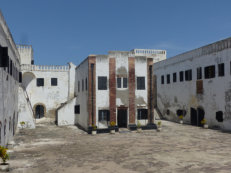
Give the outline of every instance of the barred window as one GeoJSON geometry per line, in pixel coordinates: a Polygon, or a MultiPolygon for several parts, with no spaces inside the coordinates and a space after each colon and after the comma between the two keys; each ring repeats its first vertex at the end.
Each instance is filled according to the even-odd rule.
{"type": "Polygon", "coordinates": [[[117,80],[117,88],[121,88],[121,78],[118,77],[117,80]]]}
{"type": "Polygon", "coordinates": [[[186,70],[185,73],[185,81],[191,81],[192,79],[192,70],[190,69],[191,70],[186,70]]]}
{"type": "Polygon", "coordinates": [[[215,65],[211,65],[213,66],[208,66],[204,68],[204,73],[205,79],[214,78],[215,76],[215,65]]]}
{"type": "Polygon", "coordinates": [[[147,109],[137,109],[137,119],[140,120],[147,119],[147,115],[148,113],[147,109]]]}
{"type": "Polygon", "coordinates": [[[98,120],[101,121],[110,121],[110,111],[108,110],[99,110],[98,113],[98,120]]]}
{"type": "Polygon", "coordinates": [[[98,90],[107,90],[107,77],[103,76],[99,76],[98,79],[98,90]]]}
{"type": "Polygon", "coordinates": [[[44,78],[37,78],[37,85],[38,87],[43,86],[44,86],[44,78]]]}
{"type": "Polygon", "coordinates": [[[123,78],[123,88],[127,88],[127,78],[123,78]]]}
{"type": "Polygon", "coordinates": [[[51,78],[51,86],[57,86],[57,82],[58,84],[57,78],[51,78]]]}

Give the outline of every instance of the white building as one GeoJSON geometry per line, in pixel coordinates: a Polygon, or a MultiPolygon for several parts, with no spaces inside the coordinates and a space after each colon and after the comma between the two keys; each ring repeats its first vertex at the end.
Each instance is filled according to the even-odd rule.
{"type": "Polygon", "coordinates": [[[8,142],[12,140],[13,136],[14,136],[17,125],[18,113],[18,91],[19,81],[20,61],[20,57],[15,44],[8,27],[0,10],[0,145],[7,145],[8,142]]]}
{"type": "Polygon", "coordinates": [[[184,115],[183,122],[194,125],[201,126],[201,120],[205,119],[210,127],[219,127],[225,130],[231,130],[231,52],[231,37],[211,44],[176,56],[154,64],[154,75],[156,75],[157,81],[157,107],[163,116],[169,120],[174,121],[179,121],[178,115],[184,115]]]}
{"type": "Polygon", "coordinates": [[[26,64],[21,64],[22,78],[22,88],[20,94],[20,102],[19,107],[20,111],[19,118],[19,123],[22,121],[26,122],[27,127],[34,128],[36,119],[39,119],[44,117],[49,118],[53,121],[57,121],[56,114],[57,109],[63,104],[74,97],[74,87],[75,69],[75,65],[71,63],[67,66],[49,66],[33,65],[33,51],[31,46],[18,45],[19,52],[21,56],[21,60],[26,64]]]}
{"type": "Polygon", "coordinates": [[[111,121],[115,122],[118,127],[123,127],[133,129],[135,129],[138,121],[144,126],[150,125],[154,123],[153,110],[153,78],[152,80],[153,63],[162,60],[166,59],[166,51],[162,50],[137,49],[130,51],[109,51],[108,55],[90,55],[76,68],[75,93],[76,97],[75,114],[74,120],[77,125],[82,127],[86,131],[90,132],[93,125],[97,126],[97,129],[105,131],[109,128],[111,121]]]}

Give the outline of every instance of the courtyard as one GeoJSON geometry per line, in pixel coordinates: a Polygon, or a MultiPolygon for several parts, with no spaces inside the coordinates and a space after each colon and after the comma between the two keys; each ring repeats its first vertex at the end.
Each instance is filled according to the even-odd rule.
{"type": "Polygon", "coordinates": [[[228,173],[231,169],[231,134],[209,129],[204,129],[197,127],[186,125],[182,125],[166,121],[162,121],[163,126],[161,133],[154,130],[146,130],[141,133],[131,132],[127,130],[123,130],[119,133],[114,134],[98,134],[95,136],[89,135],[74,126],[59,127],[47,121],[38,123],[36,129],[24,129],[19,131],[15,138],[16,146],[10,151],[10,172],[17,173],[51,173],[55,172],[80,173],[86,173],[90,172],[95,173],[132,173],[143,172],[141,173],[164,172],[169,173],[175,172],[200,173],[205,172],[228,173]]]}

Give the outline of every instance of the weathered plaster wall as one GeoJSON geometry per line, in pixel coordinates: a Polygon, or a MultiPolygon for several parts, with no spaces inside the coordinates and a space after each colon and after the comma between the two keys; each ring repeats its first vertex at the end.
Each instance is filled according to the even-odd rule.
{"type": "Polygon", "coordinates": [[[75,118],[74,107],[76,103],[76,98],[72,98],[71,100],[67,101],[64,105],[57,109],[57,123],[59,126],[68,125],[74,125],[75,123],[75,118]]]}
{"type": "MultiPolygon", "coordinates": [[[[0,67],[0,145],[5,145],[11,140],[12,140],[16,130],[18,115],[18,88],[19,84],[18,82],[13,76],[8,73],[8,68],[10,67],[3,69],[5,68],[0,67]]],[[[19,55],[16,47],[8,27],[0,11],[0,45],[3,47],[8,47],[8,53],[9,57],[12,61],[12,63],[19,72],[20,67],[19,62],[19,55]]],[[[14,72],[16,77],[17,76],[16,71],[12,71],[14,72]]]]}
{"type": "Polygon", "coordinates": [[[31,64],[34,59],[33,56],[33,50],[31,45],[17,45],[17,48],[20,55],[20,58],[21,64],[31,64]]]}
{"type": "Polygon", "coordinates": [[[203,108],[205,112],[205,118],[210,126],[218,126],[222,128],[227,130],[231,130],[231,114],[230,109],[231,105],[230,98],[230,89],[231,85],[230,76],[230,72],[231,38],[218,42],[212,44],[177,56],[158,63],[154,64],[154,73],[157,77],[157,105],[162,114],[168,119],[174,121],[179,121],[175,112],[179,109],[184,109],[188,112],[183,120],[187,123],[191,123],[190,120],[191,116],[190,113],[191,107],[196,109],[199,107],[203,108]],[[202,67],[203,94],[196,94],[197,67],[202,67]],[[214,64],[216,68],[215,73],[216,73],[215,78],[207,79],[204,78],[204,67],[209,66],[214,64]],[[182,71],[188,70],[192,68],[192,80],[180,82],[179,79],[179,72],[182,71]],[[223,63],[225,64],[225,76],[221,77],[218,76],[218,64],[223,63]],[[216,111],[222,111],[224,121],[219,123],[216,119],[216,111]],[[171,79],[170,84],[166,84],[166,75],[170,73],[171,79]],[[174,72],[177,72],[177,82],[173,84],[173,76],[172,76],[174,72]],[[164,75],[165,79],[165,84],[161,84],[161,76],[164,75]],[[171,113],[167,116],[167,110],[171,113]]]}
{"type": "MultiPolygon", "coordinates": [[[[78,124],[87,130],[88,126],[89,117],[88,112],[88,83],[89,85],[88,76],[88,59],[86,59],[86,60],[76,67],[75,87],[76,102],[75,104],[80,106],[80,114],[75,114],[75,123],[78,124]],[[84,80],[84,89],[82,89],[82,80],[84,80]],[[86,88],[86,78],[87,80],[87,91],[86,88]],[[79,83],[79,87],[80,87],[78,92],[78,81],[79,83]]],[[[74,107],[73,108],[74,110],[74,107]]]]}
{"type": "Polygon", "coordinates": [[[19,101],[18,106],[19,104],[19,108],[18,113],[19,111],[18,118],[18,127],[21,128],[21,126],[20,122],[25,122],[25,128],[33,128],[31,129],[35,128],[35,119],[33,115],[33,110],[30,104],[30,103],[29,99],[26,98],[28,98],[25,90],[21,87],[19,87],[18,98],[19,96],[19,101]]]}

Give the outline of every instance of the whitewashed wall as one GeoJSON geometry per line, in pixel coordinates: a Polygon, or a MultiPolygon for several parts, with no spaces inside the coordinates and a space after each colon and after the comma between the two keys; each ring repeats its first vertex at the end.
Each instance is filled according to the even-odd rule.
{"type": "Polygon", "coordinates": [[[72,98],[71,100],[67,101],[64,105],[57,109],[57,123],[59,126],[68,125],[74,125],[75,123],[75,118],[74,107],[76,103],[76,98],[72,98]]]}
{"type": "Polygon", "coordinates": [[[196,109],[201,106],[205,112],[205,118],[210,126],[218,126],[226,130],[231,130],[231,116],[230,112],[231,104],[231,89],[230,91],[231,83],[230,69],[231,53],[231,49],[222,47],[223,46],[228,46],[225,44],[231,44],[230,38],[224,42],[213,43],[212,47],[203,47],[166,60],[158,63],[154,64],[154,73],[157,77],[157,105],[162,114],[168,119],[174,121],[179,121],[176,115],[176,110],[181,109],[185,109],[187,112],[183,122],[190,123],[190,109],[191,107],[196,109]],[[204,92],[203,95],[197,95],[196,93],[197,67],[202,67],[202,75],[204,92]],[[204,67],[208,66],[215,65],[216,69],[216,77],[211,79],[204,79],[204,67]],[[179,82],[179,72],[182,71],[188,70],[192,68],[192,81],[185,81],[185,76],[183,82],[179,82]],[[223,63],[225,64],[225,77],[218,77],[218,64],[223,63]],[[216,111],[222,111],[224,120],[223,122],[218,122],[216,119],[216,111]],[[173,83],[173,79],[172,74],[177,71],[177,82],[173,83]],[[171,84],[166,84],[167,80],[166,75],[171,74],[171,84]],[[161,84],[161,76],[164,75],[165,79],[165,84],[161,84]],[[167,110],[171,111],[170,112],[170,116],[166,114],[167,110]],[[212,53],[205,53],[210,52],[212,53]]]}
{"type": "MultiPolygon", "coordinates": [[[[88,88],[86,91],[85,81],[87,78],[87,88],[89,87],[88,84],[89,84],[88,77],[88,59],[85,59],[80,65],[76,67],[76,71],[75,86],[75,94],[77,98],[76,99],[76,105],[80,105],[80,114],[75,114],[76,123],[75,121],[75,123],[81,126],[87,130],[88,128],[88,123],[89,119],[88,112],[88,88]],[[82,80],[84,80],[84,91],[82,91],[82,80]],[[78,81],[80,81],[80,92],[78,92],[78,81]]],[[[74,107],[73,108],[74,110],[74,107]]]]}
{"type": "MultiPolygon", "coordinates": [[[[18,83],[9,73],[2,68],[0,66],[0,119],[1,123],[0,130],[0,145],[6,145],[9,141],[13,139],[13,135],[16,130],[18,115],[18,88],[19,84],[18,83]],[[4,132],[4,125],[5,127],[5,135],[4,132]]],[[[8,47],[8,54],[13,63],[18,70],[20,69],[20,65],[19,54],[17,50],[16,46],[14,42],[9,29],[0,11],[0,45],[3,47],[8,47]]]]}

